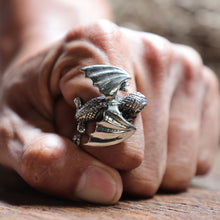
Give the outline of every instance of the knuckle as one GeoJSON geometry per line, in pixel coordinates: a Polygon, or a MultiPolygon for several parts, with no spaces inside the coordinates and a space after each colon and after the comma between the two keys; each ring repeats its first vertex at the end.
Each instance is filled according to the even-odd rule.
{"type": "Polygon", "coordinates": [[[160,173],[159,175],[159,171],[155,170],[151,169],[153,170],[148,170],[146,174],[144,175],[142,185],[143,186],[142,191],[143,195],[150,197],[154,195],[158,190],[161,183],[161,178],[162,180],[160,173]]]}
{"type": "Polygon", "coordinates": [[[194,49],[188,46],[182,45],[175,45],[176,50],[180,53],[180,60],[182,64],[183,70],[183,78],[187,81],[201,81],[202,77],[203,79],[202,72],[202,65],[203,67],[202,59],[199,53],[194,49]]]}
{"type": "Polygon", "coordinates": [[[46,147],[46,146],[42,144],[41,146],[34,147],[30,147],[30,146],[26,148],[23,154],[21,166],[21,175],[30,185],[39,189],[42,189],[47,186],[47,183],[49,183],[51,179],[55,178],[57,172],[59,172],[59,168],[62,167],[61,158],[62,158],[62,154],[59,149],[52,148],[46,147]]]}
{"type": "Polygon", "coordinates": [[[201,152],[198,157],[197,168],[197,175],[203,175],[209,172],[212,166],[213,162],[213,156],[206,152],[201,152]]]}
{"type": "Polygon", "coordinates": [[[182,163],[177,165],[174,167],[168,169],[164,177],[162,188],[167,190],[174,191],[181,191],[187,189],[192,179],[192,168],[190,167],[188,162],[184,163],[182,163]]]}
{"type": "Polygon", "coordinates": [[[214,91],[218,93],[219,89],[219,81],[216,74],[209,68],[205,66],[203,70],[203,74],[206,82],[209,88],[210,88],[214,91]]]}
{"type": "Polygon", "coordinates": [[[210,170],[212,166],[212,163],[210,161],[200,160],[199,159],[197,166],[197,173],[198,175],[202,175],[207,174],[210,170]]]}
{"type": "Polygon", "coordinates": [[[108,40],[112,38],[115,34],[117,36],[120,31],[119,27],[113,23],[107,20],[98,20],[92,25],[93,33],[92,37],[93,36],[99,39],[108,40]]]}
{"type": "Polygon", "coordinates": [[[67,34],[65,41],[67,42],[72,41],[78,39],[85,39],[102,48],[103,49],[113,41],[117,42],[118,41],[120,36],[120,32],[121,32],[119,27],[113,23],[109,21],[104,19],[101,19],[94,22],[93,23],[82,28],[75,29],[71,32],[67,34]]]}
{"type": "Polygon", "coordinates": [[[172,47],[172,45],[167,39],[157,35],[146,33],[145,32],[142,39],[144,51],[144,58],[151,71],[154,75],[155,76],[163,76],[167,71],[168,67],[169,67],[173,52],[172,47]]]}
{"type": "Polygon", "coordinates": [[[144,181],[143,183],[139,183],[138,188],[134,191],[136,192],[131,193],[137,196],[152,197],[155,195],[159,187],[158,188],[157,184],[154,184],[151,182],[144,181]]]}
{"type": "Polygon", "coordinates": [[[0,134],[1,142],[3,141],[1,140],[13,138],[13,134],[10,128],[10,124],[8,127],[7,125],[8,123],[6,122],[5,124],[5,120],[1,120],[0,130],[0,134]]]}
{"type": "Polygon", "coordinates": [[[13,127],[14,121],[13,123],[12,116],[10,114],[3,112],[1,112],[0,125],[0,145],[3,146],[8,146],[9,142],[9,140],[13,140],[14,139],[16,135],[15,136],[14,125],[13,127]]]}
{"type": "Polygon", "coordinates": [[[125,155],[121,157],[119,163],[118,161],[117,169],[124,170],[130,170],[135,168],[138,167],[141,163],[143,159],[143,155],[139,153],[134,153],[136,154],[131,153],[127,154],[123,154],[125,155]]]}
{"type": "Polygon", "coordinates": [[[145,179],[145,181],[143,185],[142,192],[141,192],[144,196],[149,197],[151,197],[155,195],[158,190],[160,183],[161,182],[157,179],[145,179]]]}
{"type": "Polygon", "coordinates": [[[133,176],[131,170],[131,174],[128,177],[128,179],[124,178],[123,179],[124,183],[125,181],[124,187],[124,191],[129,194],[137,196],[146,197],[151,197],[155,195],[159,187],[161,181],[154,175],[150,175],[150,173],[146,174],[146,172],[143,176],[143,174],[138,174],[133,176]]]}
{"type": "Polygon", "coordinates": [[[124,38],[121,30],[118,26],[114,24],[109,21],[104,20],[100,20],[93,24],[92,29],[89,34],[89,42],[90,42],[102,52],[107,55],[108,59],[109,60],[104,62],[108,62],[115,63],[121,62],[121,56],[126,56],[128,55],[124,52],[127,51],[126,47],[124,46],[125,42],[123,40],[124,38]]]}

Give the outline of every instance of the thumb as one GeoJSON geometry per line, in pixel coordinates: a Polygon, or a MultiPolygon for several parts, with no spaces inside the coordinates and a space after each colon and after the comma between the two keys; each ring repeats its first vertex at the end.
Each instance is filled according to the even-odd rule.
{"type": "Polygon", "coordinates": [[[80,149],[73,143],[69,140],[56,134],[40,134],[25,146],[23,155],[21,161],[21,165],[17,171],[30,185],[37,189],[46,193],[58,196],[75,200],[82,200],[95,203],[106,204],[112,204],[118,201],[122,192],[122,184],[120,175],[117,171],[101,163],[85,152],[80,149]]]}

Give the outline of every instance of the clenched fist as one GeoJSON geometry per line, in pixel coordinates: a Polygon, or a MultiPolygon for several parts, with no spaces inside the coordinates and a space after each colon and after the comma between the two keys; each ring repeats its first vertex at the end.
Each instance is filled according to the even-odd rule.
{"type": "Polygon", "coordinates": [[[15,63],[4,73],[1,84],[0,110],[1,164],[13,169],[32,186],[41,191],[58,196],[73,199],[78,199],[96,203],[111,204],[118,201],[122,193],[143,197],[153,196],[159,188],[172,191],[186,190],[195,174],[205,174],[210,168],[217,148],[219,137],[219,101],[218,82],[213,72],[203,65],[201,58],[198,53],[191,48],[183,45],[172,44],[167,40],[154,34],[138,32],[119,27],[108,21],[102,20],[91,24],[77,27],[67,34],[64,38],[49,48],[31,57],[15,63]],[[98,91],[80,70],[83,66],[104,64],[117,66],[127,71],[133,79],[129,81],[129,92],[139,91],[147,97],[148,105],[144,110],[135,120],[134,124],[137,128],[135,134],[125,141],[119,144],[104,148],[83,146],[79,147],[74,144],[71,139],[76,128],[74,98],[81,97],[84,102],[100,95],[98,91]]]}
{"type": "MultiPolygon", "coordinates": [[[[1,28],[0,37],[1,72],[2,76],[0,90],[0,164],[15,170],[25,181],[35,188],[46,193],[75,200],[81,200],[103,204],[112,204],[118,201],[122,193],[142,197],[149,197],[155,194],[159,188],[169,191],[178,191],[186,189],[189,185],[192,178],[197,174],[204,174],[210,169],[217,147],[219,139],[219,99],[218,82],[213,72],[203,65],[201,58],[197,52],[187,46],[174,44],[163,38],[153,34],[138,32],[119,27],[110,22],[99,18],[111,19],[111,12],[105,0],[68,0],[64,1],[56,0],[11,0],[0,3],[1,8],[9,9],[9,13],[3,13],[5,19],[0,19],[1,28]],[[147,97],[148,105],[144,110],[134,121],[134,126],[138,129],[131,137],[122,143],[108,147],[89,147],[84,145],[76,146],[72,140],[77,128],[77,122],[75,118],[76,107],[73,101],[76,97],[80,97],[83,103],[101,95],[98,90],[80,69],[83,67],[97,64],[112,65],[123,69],[129,73],[131,77],[128,94],[122,92],[119,96],[123,96],[131,93],[140,92],[147,97]]],[[[88,134],[92,131],[92,124],[87,125],[88,134]]]]}

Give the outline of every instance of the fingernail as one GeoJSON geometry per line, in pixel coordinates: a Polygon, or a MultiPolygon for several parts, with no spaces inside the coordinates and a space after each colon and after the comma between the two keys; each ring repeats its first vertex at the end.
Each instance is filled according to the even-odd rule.
{"type": "Polygon", "coordinates": [[[117,188],[116,186],[116,182],[113,178],[105,169],[98,167],[90,166],[85,170],[80,179],[78,183],[78,185],[76,189],[75,194],[79,199],[90,202],[95,203],[107,204],[111,204],[115,197],[117,188]]]}

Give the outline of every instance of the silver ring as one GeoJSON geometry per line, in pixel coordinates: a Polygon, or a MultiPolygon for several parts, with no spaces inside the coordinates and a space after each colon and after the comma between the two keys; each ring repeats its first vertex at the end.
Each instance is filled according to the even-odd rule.
{"type": "Polygon", "coordinates": [[[82,135],[86,134],[86,126],[89,121],[96,121],[96,126],[95,131],[89,135],[89,141],[83,145],[102,147],[111,146],[120,143],[131,136],[135,132],[136,128],[132,123],[138,113],[142,111],[147,104],[147,100],[145,96],[139,92],[129,94],[120,99],[117,93],[120,90],[127,92],[126,86],[128,86],[127,81],[131,78],[127,72],[117,67],[109,65],[92,65],[81,68],[81,71],[85,72],[85,77],[89,78],[93,81],[93,85],[97,87],[104,96],[97,97],[90,100],[83,104],[79,97],[75,98],[74,102],[76,106],[76,111],[75,118],[77,122],[77,134],[74,135],[73,140],[77,145],[80,145],[82,135]]]}

